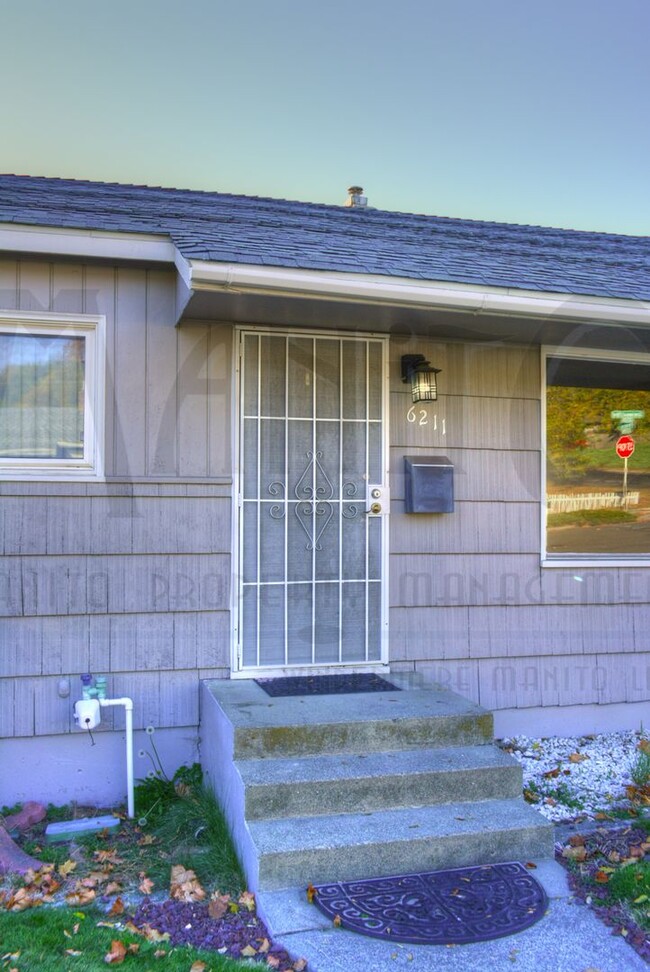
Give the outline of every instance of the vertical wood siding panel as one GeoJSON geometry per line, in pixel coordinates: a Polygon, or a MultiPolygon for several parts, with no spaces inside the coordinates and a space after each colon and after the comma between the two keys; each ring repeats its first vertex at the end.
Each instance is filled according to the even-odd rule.
{"type": "Polygon", "coordinates": [[[52,270],[52,302],[51,309],[56,312],[63,313],[82,314],[84,305],[83,284],[83,267],[65,264],[54,264],[52,270]]]}
{"type": "Polygon", "coordinates": [[[197,674],[193,672],[174,672],[160,677],[160,724],[170,727],[195,726],[199,721],[199,686],[197,674]]]}
{"type": "Polygon", "coordinates": [[[12,737],[14,733],[14,692],[15,680],[7,678],[0,678],[0,738],[12,737]]]}
{"type": "Polygon", "coordinates": [[[0,260],[0,309],[7,310],[14,310],[18,308],[18,265],[15,261],[7,260],[0,260]]]}
{"type": "Polygon", "coordinates": [[[140,477],[145,474],[146,346],[146,272],[138,270],[118,269],[117,274],[117,303],[115,313],[115,352],[114,375],[115,414],[113,434],[114,464],[114,475],[140,477]]]}
{"type": "Polygon", "coordinates": [[[232,327],[225,325],[211,325],[209,334],[208,377],[208,410],[209,476],[230,478],[232,474],[232,413],[233,351],[234,331],[232,327]]]}
{"type": "Polygon", "coordinates": [[[35,679],[19,678],[14,681],[14,706],[13,711],[14,717],[13,736],[34,736],[35,725],[34,706],[34,698],[35,688],[39,680],[35,679]]]}
{"type": "MultiPolygon", "coordinates": [[[[48,554],[85,554],[91,551],[91,500],[86,497],[70,497],[50,496],[44,501],[38,501],[40,508],[46,507],[46,525],[45,534],[48,554]]],[[[33,518],[39,520],[38,515],[32,514],[33,518]]]]}
{"type": "Polygon", "coordinates": [[[209,386],[207,370],[208,365],[209,327],[205,325],[183,325],[178,330],[179,371],[178,378],[178,460],[179,476],[207,477],[208,473],[208,390],[209,386]]]}
{"type": "Polygon", "coordinates": [[[79,674],[89,671],[89,642],[87,617],[74,616],[66,618],[43,618],[43,674],[50,675],[79,674]]]}
{"type": "Polygon", "coordinates": [[[58,678],[44,678],[36,681],[33,688],[34,694],[34,731],[36,735],[46,735],[64,733],[70,733],[73,721],[72,706],[77,696],[64,699],[60,698],[57,691],[58,683],[58,678]]]}
{"type": "Polygon", "coordinates": [[[134,525],[137,521],[139,514],[135,511],[140,509],[141,504],[132,496],[113,496],[105,497],[93,496],[90,501],[91,517],[91,531],[90,536],[91,552],[95,554],[119,554],[127,556],[133,553],[134,540],[133,542],[134,525]]]}
{"type": "Polygon", "coordinates": [[[35,676],[42,673],[43,620],[35,618],[4,618],[2,622],[2,639],[0,643],[0,677],[35,676]]]}
{"type": "MultiPolygon", "coordinates": [[[[146,430],[146,473],[153,476],[177,474],[177,407],[178,333],[175,327],[175,291],[173,274],[149,271],[147,275],[147,335],[145,380],[147,397],[146,430]]],[[[196,444],[200,450],[205,446],[200,442],[196,444]]]]}
{"type": "Polygon", "coordinates": [[[105,615],[94,616],[90,615],[88,619],[89,654],[89,670],[94,673],[105,674],[110,671],[110,627],[111,619],[105,615]]]}
{"type": "Polygon", "coordinates": [[[197,664],[199,668],[209,668],[230,667],[230,612],[225,611],[201,613],[197,617],[197,628],[196,632],[197,644],[197,664]]]}
{"type": "Polygon", "coordinates": [[[174,669],[193,669],[198,667],[197,656],[197,620],[199,616],[194,612],[173,615],[174,628],[173,628],[174,662],[174,669]]]}
{"type": "Polygon", "coordinates": [[[42,501],[20,496],[3,496],[0,502],[0,521],[2,525],[2,535],[0,541],[0,546],[5,556],[16,555],[26,555],[44,553],[46,549],[46,535],[44,519],[45,505],[42,501]]]}
{"type": "Polygon", "coordinates": [[[462,658],[469,657],[468,618],[468,609],[464,607],[444,607],[439,609],[425,608],[390,608],[391,658],[397,660],[462,658]]]}
{"type": "Polygon", "coordinates": [[[102,315],[106,317],[106,359],[105,392],[106,397],[104,446],[105,452],[105,472],[107,476],[114,475],[114,460],[116,407],[114,381],[116,360],[115,351],[116,328],[115,323],[115,307],[117,271],[111,268],[100,268],[89,266],[85,268],[84,305],[84,313],[102,315]]]}
{"type": "Polygon", "coordinates": [[[51,311],[51,264],[43,262],[26,262],[20,263],[19,290],[19,309],[23,311],[51,311]]]}

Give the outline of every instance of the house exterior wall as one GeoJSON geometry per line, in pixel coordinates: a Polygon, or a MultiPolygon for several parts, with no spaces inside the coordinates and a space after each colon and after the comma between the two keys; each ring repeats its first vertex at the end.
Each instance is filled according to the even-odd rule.
{"type": "MultiPolygon", "coordinates": [[[[109,693],[133,698],[135,730],[150,725],[177,742],[168,744],[171,769],[196,750],[200,677],[225,677],[230,666],[231,396],[232,328],[198,323],[175,329],[175,274],[167,272],[0,260],[0,310],[105,314],[107,327],[105,482],[0,481],[0,739],[4,739],[2,766],[25,763],[25,774],[0,773],[0,803],[49,794],[33,789],[47,786],[48,763],[40,762],[38,783],[34,780],[31,739],[49,737],[80,754],[79,765],[87,763],[73,719],[72,703],[79,695],[79,676],[84,670],[109,675],[109,693]],[[60,697],[60,679],[69,679],[70,696],[60,697]]],[[[124,792],[122,758],[102,786],[107,795],[124,792]]],[[[72,791],[77,785],[77,762],[63,760],[56,776],[63,789],[61,765],[68,767],[72,791]]],[[[123,725],[123,715],[103,710],[102,726],[123,725]]],[[[99,731],[100,755],[111,746],[99,731]]],[[[136,762],[136,774],[144,775],[151,766],[136,762]]]]}
{"type": "MultiPolygon", "coordinates": [[[[20,765],[21,773],[0,780],[0,802],[51,796],[56,782],[61,796],[78,796],[80,767],[88,743],[74,726],[72,708],[82,671],[108,674],[111,695],[132,697],[136,730],[152,724],[160,732],[171,765],[196,756],[200,678],[229,676],[230,664],[232,461],[232,326],[220,323],[187,322],[175,329],[175,275],[167,271],[0,260],[0,309],[106,315],[107,339],[105,482],[0,481],[0,627],[0,747],[3,765],[20,765]],[[68,755],[49,769],[34,769],[35,740],[43,751],[68,755]],[[70,680],[70,695],[63,698],[61,680],[70,680]]],[[[647,582],[644,568],[541,568],[540,564],[540,365],[538,348],[435,341],[416,335],[391,338],[390,444],[391,456],[390,658],[393,669],[424,671],[450,688],[496,712],[513,731],[558,731],[557,713],[573,713],[585,732],[597,727],[604,706],[619,719],[635,720],[650,696],[650,637],[647,582]],[[403,455],[445,453],[454,465],[456,507],[452,514],[420,515],[404,513],[403,455]],[[439,401],[412,413],[409,389],[400,381],[399,356],[421,352],[441,369],[439,401]],[[552,713],[551,730],[544,725],[543,713],[552,713]]],[[[98,732],[111,769],[103,778],[103,799],[123,793],[121,760],[115,756],[115,734],[98,732]]],[[[104,713],[103,728],[121,727],[120,716],[104,713]]],[[[84,787],[98,779],[88,770],[84,787]]]]}

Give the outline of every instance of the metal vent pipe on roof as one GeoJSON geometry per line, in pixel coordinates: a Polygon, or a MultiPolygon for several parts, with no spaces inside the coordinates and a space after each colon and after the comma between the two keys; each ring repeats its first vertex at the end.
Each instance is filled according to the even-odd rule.
{"type": "Polygon", "coordinates": [[[363,187],[357,186],[352,186],[347,189],[349,195],[344,205],[351,208],[363,208],[367,206],[367,197],[363,195],[363,187]]]}

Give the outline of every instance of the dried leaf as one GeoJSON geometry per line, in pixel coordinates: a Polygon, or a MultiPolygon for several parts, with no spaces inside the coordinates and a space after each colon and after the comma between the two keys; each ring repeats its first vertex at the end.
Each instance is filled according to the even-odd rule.
{"type": "Polygon", "coordinates": [[[340,927],[342,922],[341,918],[339,914],[336,914],[333,919],[333,925],[336,927],[340,927]]]}
{"type": "Polygon", "coordinates": [[[69,859],[62,864],[58,866],[58,872],[63,878],[67,877],[70,873],[76,869],[77,865],[76,861],[69,859]]]}
{"type": "Polygon", "coordinates": [[[257,955],[257,950],[249,944],[242,949],[240,954],[244,957],[252,957],[257,955]]]}
{"type": "Polygon", "coordinates": [[[569,755],[569,761],[573,763],[578,763],[589,759],[588,755],[576,752],[569,755]]]}
{"type": "Polygon", "coordinates": [[[306,892],[308,903],[313,903],[314,898],[317,896],[317,891],[315,887],[310,883],[307,888],[306,892]]]}
{"type": "Polygon", "coordinates": [[[225,914],[228,909],[230,899],[230,895],[224,895],[222,896],[215,892],[211,897],[208,907],[209,916],[213,919],[218,920],[225,914]]]}
{"type": "Polygon", "coordinates": [[[564,847],[562,851],[562,855],[565,859],[569,859],[581,862],[587,859],[587,851],[584,845],[580,846],[572,847],[564,847]]]}
{"type": "Polygon", "coordinates": [[[85,905],[93,901],[96,897],[96,893],[94,889],[81,886],[65,896],[66,903],[71,906],[85,905]]]}
{"type": "Polygon", "coordinates": [[[130,954],[137,954],[140,949],[140,943],[130,943],[127,947],[127,952],[130,954]]]}
{"type": "Polygon", "coordinates": [[[103,893],[108,896],[119,893],[122,889],[121,883],[116,881],[110,881],[106,886],[103,893]]]}
{"type": "Polygon", "coordinates": [[[139,846],[146,846],[151,845],[155,843],[157,839],[156,837],[150,834],[146,834],[140,839],[137,842],[139,846]]]}
{"type": "Polygon", "coordinates": [[[195,960],[190,968],[189,972],[203,972],[207,967],[206,963],[200,960],[195,960]]]}
{"type": "Polygon", "coordinates": [[[273,955],[268,955],[266,961],[268,966],[275,969],[279,968],[280,964],[280,959],[273,955]]]}
{"type": "Polygon", "coordinates": [[[137,929],[139,933],[144,935],[147,940],[156,943],[165,941],[169,941],[170,936],[168,932],[162,933],[145,923],[141,929],[137,929]]]}
{"type": "Polygon", "coordinates": [[[585,839],[583,835],[579,834],[574,834],[569,837],[569,843],[572,847],[583,846],[585,843],[585,839]]]}
{"type": "Polygon", "coordinates": [[[181,901],[194,902],[202,900],[206,894],[196,876],[193,870],[184,868],[182,865],[174,865],[171,870],[170,893],[171,897],[181,901]]]}
{"type": "Polygon", "coordinates": [[[532,870],[537,868],[537,864],[529,861],[530,862],[525,862],[525,867],[532,870]]]}
{"type": "Polygon", "coordinates": [[[294,961],[293,968],[294,972],[303,972],[307,967],[307,960],[303,958],[299,958],[295,963],[294,961]]]}
{"type": "Polygon", "coordinates": [[[258,948],[258,952],[261,954],[265,954],[269,951],[270,947],[270,942],[268,938],[263,938],[258,948]]]}
{"type": "Polygon", "coordinates": [[[113,903],[108,913],[108,917],[115,917],[123,914],[125,909],[124,904],[121,898],[117,897],[113,903]]]}
{"type": "Polygon", "coordinates": [[[104,957],[104,962],[107,964],[119,964],[123,963],[127,953],[127,950],[124,944],[118,940],[113,940],[111,943],[111,949],[104,957]]]}
{"type": "Polygon", "coordinates": [[[66,949],[64,950],[65,954],[69,955],[70,956],[77,957],[83,954],[81,951],[73,949],[69,948],[71,949],[66,949]]]}
{"type": "Polygon", "coordinates": [[[595,873],[594,878],[597,883],[607,883],[609,880],[609,875],[604,869],[600,869],[595,873]]]}
{"type": "Polygon", "coordinates": [[[240,896],[238,900],[240,905],[248,910],[248,911],[253,912],[255,909],[255,895],[245,890],[240,896]]]}
{"type": "Polygon", "coordinates": [[[154,886],[154,882],[149,878],[144,878],[139,885],[139,889],[142,893],[146,895],[150,895],[152,890],[154,886]]]}

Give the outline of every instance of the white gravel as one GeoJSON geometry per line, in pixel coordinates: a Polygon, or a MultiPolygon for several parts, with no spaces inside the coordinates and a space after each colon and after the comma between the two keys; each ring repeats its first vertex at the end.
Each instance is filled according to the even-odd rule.
{"type": "Polygon", "coordinates": [[[524,790],[540,796],[534,804],[549,821],[556,822],[572,820],[581,815],[593,818],[595,814],[627,809],[630,805],[624,788],[632,783],[631,771],[640,757],[638,746],[642,734],[632,730],[590,736],[534,738],[521,736],[500,740],[499,745],[514,755],[523,767],[524,790]]]}

